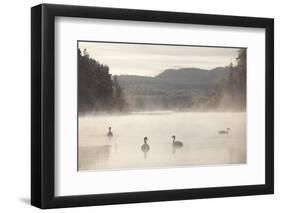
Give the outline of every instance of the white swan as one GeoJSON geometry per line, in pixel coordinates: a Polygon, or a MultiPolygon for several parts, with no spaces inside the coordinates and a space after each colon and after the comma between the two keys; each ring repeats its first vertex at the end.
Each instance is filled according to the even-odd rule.
{"type": "Polygon", "coordinates": [[[144,137],[144,143],[141,147],[142,151],[144,152],[148,152],[150,148],[151,147],[147,144],[148,138],[146,137],[144,137]]]}
{"type": "Polygon", "coordinates": [[[175,141],[176,137],[174,136],[172,136],[173,142],[172,143],[173,147],[176,147],[174,148],[178,147],[182,147],[183,145],[183,143],[179,141],[175,141]]]}
{"type": "Polygon", "coordinates": [[[141,147],[141,151],[142,150],[144,154],[144,158],[146,159],[147,157],[147,153],[150,149],[150,147],[147,143],[148,139],[147,137],[144,137],[144,143],[141,147]]]}
{"type": "Polygon", "coordinates": [[[227,130],[222,130],[218,131],[218,134],[224,135],[228,135],[228,133],[230,129],[230,128],[225,129],[227,130]]]}
{"type": "Polygon", "coordinates": [[[113,135],[112,130],[111,132],[111,127],[109,127],[109,132],[107,134],[108,137],[112,137],[113,135]]]}

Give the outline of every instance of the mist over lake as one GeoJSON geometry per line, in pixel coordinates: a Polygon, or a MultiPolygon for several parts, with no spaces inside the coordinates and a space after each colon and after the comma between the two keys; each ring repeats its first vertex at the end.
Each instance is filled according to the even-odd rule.
{"type": "Polygon", "coordinates": [[[238,164],[246,163],[246,113],[235,113],[201,112],[196,113],[188,112],[146,112],[144,113],[133,113],[125,115],[116,115],[84,116],[79,118],[79,170],[135,169],[140,168],[162,168],[176,166],[211,165],[238,164]],[[140,147],[144,144],[144,137],[148,137],[147,143],[151,149],[145,154],[140,147]],[[184,144],[179,148],[173,147],[172,138],[173,135],[184,144]],[[229,135],[221,135],[217,132],[230,127],[229,135]],[[111,139],[107,137],[108,127],[111,126],[114,135],[111,139]]]}

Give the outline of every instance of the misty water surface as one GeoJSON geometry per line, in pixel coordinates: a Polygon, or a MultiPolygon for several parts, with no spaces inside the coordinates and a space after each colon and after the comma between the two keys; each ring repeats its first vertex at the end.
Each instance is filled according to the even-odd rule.
{"type": "Polygon", "coordinates": [[[123,115],[116,115],[80,116],[79,121],[79,143],[78,164],[79,170],[107,170],[157,168],[169,167],[203,165],[239,164],[246,163],[246,113],[214,112],[200,112],[196,113],[186,112],[148,112],[144,113],[134,113],[123,115]],[[173,135],[183,143],[183,147],[179,148],[172,147],[172,137],[173,135]],[[140,147],[144,144],[144,137],[148,137],[148,143],[151,149],[145,154],[140,147]],[[220,135],[217,131],[225,130],[230,127],[229,135],[220,135]],[[110,139],[106,136],[110,125],[114,136],[110,139]]]}

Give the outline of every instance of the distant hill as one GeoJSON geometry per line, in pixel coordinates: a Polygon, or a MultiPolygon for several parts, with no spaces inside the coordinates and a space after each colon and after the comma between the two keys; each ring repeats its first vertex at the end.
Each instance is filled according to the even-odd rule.
{"type": "Polygon", "coordinates": [[[119,81],[121,86],[125,89],[128,87],[142,87],[162,89],[181,88],[192,88],[196,89],[205,88],[209,88],[214,86],[221,80],[227,76],[229,69],[228,67],[218,67],[211,70],[200,69],[196,68],[191,68],[169,69],[165,70],[161,73],[154,77],[149,77],[130,75],[122,75],[118,76],[119,81]]]}
{"type": "Polygon", "coordinates": [[[190,84],[194,85],[199,84],[206,84],[208,85],[216,83],[223,78],[226,77],[227,72],[228,68],[219,67],[211,70],[207,70],[195,68],[190,68],[172,69],[168,69],[156,76],[155,78],[160,79],[162,79],[168,81],[172,81],[185,84],[190,84]]]}
{"type": "Polygon", "coordinates": [[[156,109],[183,108],[187,108],[193,105],[196,98],[197,99],[208,97],[213,92],[221,80],[227,78],[229,71],[229,67],[218,67],[211,70],[207,70],[195,68],[168,69],[154,77],[127,75],[122,75],[118,76],[118,80],[127,98],[130,105],[135,109],[148,109],[146,110],[156,109]]]}

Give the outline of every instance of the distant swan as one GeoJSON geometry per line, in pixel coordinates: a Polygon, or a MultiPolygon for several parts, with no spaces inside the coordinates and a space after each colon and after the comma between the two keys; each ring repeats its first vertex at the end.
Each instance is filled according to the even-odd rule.
{"type": "Polygon", "coordinates": [[[147,152],[150,150],[150,146],[147,144],[148,138],[147,137],[144,137],[144,143],[141,147],[141,151],[142,150],[144,154],[144,155],[145,160],[147,156],[147,152]]]}
{"type": "Polygon", "coordinates": [[[112,137],[113,135],[112,130],[111,132],[111,127],[109,127],[109,132],[107,134],[108,137],[112,137]]]}
{"type": "Polygon", "coordinates": [[[223,135],[228,135],[228,133],[230,129],[231,128],[227,128],[227,130],[222,130],[217,133],[223,135]]]}
{"type": "Polygon", "coordinates": [[[182,147],[183,145],[183,143],[179,141],[175,141],[176,137],[174,136],[172,136],[173,142],[172,143],[173,147],[182,147]]]}

